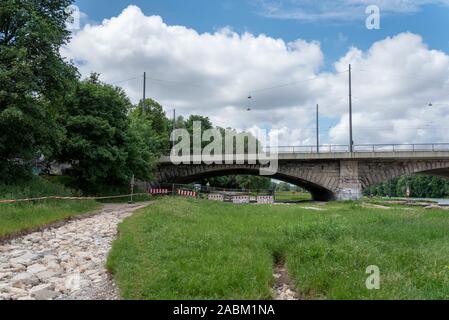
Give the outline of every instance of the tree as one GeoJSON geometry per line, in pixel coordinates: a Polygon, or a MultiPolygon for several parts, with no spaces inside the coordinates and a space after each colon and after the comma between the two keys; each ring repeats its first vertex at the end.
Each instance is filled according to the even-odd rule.
{"type": "Polygon", "coordinates": [[[288,183],[284,182],[280,182],[277,186],[276,190],[282,192],[287,192],[291,191],[293,187],[288,183]]]}
{"type": "Polygon", "coordinates": [[[67,132],[67,136],[60,157],[61,161],[70,161],[73,165],[72,175],[77,178],[80,188],[90,191],[96,191],[104,185],[120,185],[125,183],[129,180],[132,170],[127,166],[130,162],[128,158],[129,147],[128,142],[139,140],[137,136],[129,137],[127,114],[131,107],[131,103],[122,89],[108,85],[100,83],[96,75],[92,75],[90,79],[80,82],[69,101],[68,115],[64,122],[67,132]]]}
{"type": "Polygon", "coordinates": [[[266,177],[245,175],[243,176],[237,176],[236,178],[237,182],[241,188],[247,189],[264,190],[270,190],[271,188],[271,179],[266,177]]]}
{"type": "MultiPolygon", "coordinates": [[[[191,145],[191,146],[193,150],[194,129],[194,123],[198,121],[201,125],[201,135],[205,131],[213,128],[213,127],[212,123],[208,117],[206,117],[198,115],[192,115],[185,121],[184,128],[190,133],[191,145]]],[[[201,147],[203,148],[209,144],[211,142],[205,141],[201,141],[201,147]]]]}
{"type": "Polygon", "coordinates": [[[144,119],[152,127],[153,137],[151,142],[156,150],[158,150],[162,152],[170,149],[170,133],[173,125],[171,121],[167,118],[166,114],[163,109],[162,105],[152,99],[146,99],[144,104],[141,100],[139,103],[131,112],[131,116],[135,118],[144,119]]]}
{"type": "Polygon", "coordinates": [[[229,189],[241,189],[264,190],[271,190],[272,188],[271,179],[266,177],[246,175],[236,175],[232,176],[225,176],[210,178],[204,180],[199,182],[203,185],[209,184],[214,187],[229,189]]]}
{"type": "Polygon", "coordinates": [[[449,181],[440,177],[420,175],[405,175],[387,182],[384,182],[373,186],[365,190],[365,194],[379,196],[396,196],[403,197],[407,196],[407,190],[410,190],[410,196],[417,198],[441,198],[449,195],[449,181]]]}
{"type": "Polygon", "coordinates": [[[157,148],[159,138],[157,134],[149,121],[131,114],[129,120],[129,128],[127,144],[127,149],[128,155],[127,162],[127,166],[137,178],[141,180],[150,180],[157,161],[161,154],[161,150],[157,148]]]}
{"type": "Polygon", "coordinates": [[[64,61],[59,52],[60,47],[68,41],[70,33],[66,29],[66,22],[69,14],[65,9],[73,2],[69,0],[38,1],[30,0],[2,0],[0,10],[0,177],[8,180],[13,172],[11,168],[25,168],[30,161],[38,158],[43,155],[49,158],[59,146],[64,136],[64,132],[57,122],[64,100],[65,95],[73,86],[77,76],[76,69],[71,65],[64,61]]]}

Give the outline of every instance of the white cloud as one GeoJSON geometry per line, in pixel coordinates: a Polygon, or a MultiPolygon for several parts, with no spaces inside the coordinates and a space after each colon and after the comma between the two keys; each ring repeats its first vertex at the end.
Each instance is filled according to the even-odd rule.
{"type": "MultiPolygon", "coordinates": [[[[355,143],[423,142],[433,140],[448,141],[446,125],[449,121],[449,56],[442,52],[429,49],[418,35],[406,33],[374,43],[366,53],[352,47],[335,65],[335,72],[321,72],[324,58],[318,42],[295,41],[289,43],[263,35],[256,36],[249,33],[240,35],[227,28],[214,33],[200,33],[182,26],[168,26],[157,16],[145,16],[136,6],[130,6],[118,16],[104,21],[99,25],[88,25],[75,34],[71,42],[63,51],[64,56],[79,62],[78,67],[85,77],[92,71],[100,72],[102,80],[110,83],[138,76],[146,70],[149,77],[166,81],[150,80],[146,93],[160,102],[169,110],[176,108],[179,113],[186,115],[195,113],[210,116],[215,124],[239,129],[276,128],[281,131],[280,144],[315,144],[315,105],[319,102],[322,116],[340,119],[334,128],[322,128],[323,140],[334,143],[347,143],[348,102],[347,65],[352,62],[354,69],[354,121],[355,143]],[[270,90],[258,90],[274,86],[278,87],[270,90]],[[432,108],[425,106],[430,102],[435,103],[432,108]],[[250,91],[252,100],[246,99],[250,91]],[[253,111],[246,111],[249,106],[253,111]]],[[[120,83],[135,103],[141,98],[142,78],[120,83]]]]}
{"type": "Polygon", "coordinates": [[[255,2],[258,7],[260,14],[267,17],[282,19],[292,19],[307,22],[323,21],[325,20],[334,22],[366,19],[365,9],[370,5],[378,5],[383,14],[408,14],[418,12],[424,5],[441,5],[445,6],[449,5],[449,0],[322,0],[318,1],[310,0],[258,0],[255,2]]]}

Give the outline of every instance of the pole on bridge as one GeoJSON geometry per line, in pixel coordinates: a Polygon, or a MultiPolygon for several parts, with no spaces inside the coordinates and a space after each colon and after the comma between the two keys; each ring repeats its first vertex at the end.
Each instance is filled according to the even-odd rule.
{"type": "Polygon", "coordinates": [[[173,132],[176,128],[176,109],[174,109],[173,112],[173,126],[172,124],[173,132]]]}
{"type": "MultiPolygon", "coordinates": [[[[172,131],[172,135],[176,129],[176,109],[173,109],[173,116],[172,131]]],[[[175,141],[172,141],[172,149],[175,145],[175,141]]],[[[171,142],[172,136],[170,133],[169,139],[171,142]]]]}
{"type": "Polygon", "coordinates": [[[317,103],[316,110],[316,132],[317,148],[317,153],[321,152],[320,151],[320,147],[319,130],[319,106],[317,103]]]}
{"type": "Polygon", "coordinates": [[[146,97],[146,72],[144,72],[143,79],[143,93],[142,110],[142,114],[144,113],[146,109],[145,105],[146,97]]]}
{"type": "Polygon", "coordinates": [[[353,151],[354,142],[353,139],[353,130],[352,111],[352,68],[350,63],[349,66],[349,132],[350,138],[349,143],[349,147],[351,154],[353,151]]]}

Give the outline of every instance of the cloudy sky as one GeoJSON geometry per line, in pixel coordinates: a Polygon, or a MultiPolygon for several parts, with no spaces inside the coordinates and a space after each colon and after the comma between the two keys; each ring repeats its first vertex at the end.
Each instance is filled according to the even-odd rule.
{"type": "Polygon", "coordinates": [[[71,41],[62,53],[77,65],[83,77],[94,71],[100,73],[103,81],[123,87],[135,103],[142,97],[142,72],[147,71],[147,95],[162,103],[169,114],[175,108],[181,115],[198,114],[207,115],[217,125],[245,130],[260,128],[279,131],[281,145],[313,145],[315,141],[315,105],[320,104],[321,143],[348,144],[348,64],[353,67],[354,140],[356,144],[375,143],[449,142],[449,16],[449,0],[395,0],[391,1],[351,0],[257,0],[193,1],[171,0],[135,1],[77,0],[76,4],[82,12],[81,29],[74,32],[71,41]],[[378,5],[381,11],[381,30],[366,29],[366,6],[378,5]]]}

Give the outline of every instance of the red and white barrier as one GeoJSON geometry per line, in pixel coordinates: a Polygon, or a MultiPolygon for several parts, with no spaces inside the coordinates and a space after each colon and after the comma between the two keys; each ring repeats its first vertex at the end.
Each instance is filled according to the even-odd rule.
{"type": "Polygon", "coordinates": [[[168,189],[154,188],[150,188],[149,191],[150,194],[153,195],[165,195],[169,194],[169,190],[168,189]]]}
{"type": "Polygon", "coordinates": [[[190,197],[197,197],[197,192],[186,190],[184,190],[178,189],[177,193],[179,196],[190,197]]]}
{"type": "Polygon", "coordinates": [[[213,201],[219,201],[223,202],[224,200],[224,195],[220,194],[209,194],[208,196],[208,200],[213,201]]]}
{"type": "Polygon", "coordinates": [[[250,202],[250,196],[233,196],[232,198],[232,202],[235,204],[249,204],[250,202]]]}
{"type": "Polygon", "coordinates": [[[274,204],[274,197],[272,196],[257,196],[257,203],[260,204],[274,204]]]}

